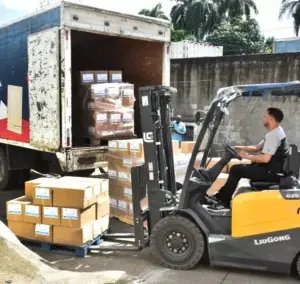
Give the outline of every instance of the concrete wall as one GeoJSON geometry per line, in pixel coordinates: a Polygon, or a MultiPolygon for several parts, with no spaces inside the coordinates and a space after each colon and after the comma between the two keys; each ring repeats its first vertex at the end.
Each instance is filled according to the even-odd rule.
{"type": "MultiPolygon", "coordinates": [[[[173,100],[172,104],[176,114],[181,114],[185,120],[193,119],[195,111],[209,105],[219,88],[237,84],[245,84],[283,82],[300,80],[300,53],[291,53],[289,54],[253,55],[249,56],[231,56],[211,58],[184,59],[172,60],[171,65],[171,85],[178,89],[178,94],[173,100]]],[[[266,130],[262,124],[262,118],[264,110],[272,105],[282,109],[286,117],[284,121],[283,126],[291,143],[296,143],[300,146],[300,124],[299,97],[289,97],[271,98],[266,101],[262,98],[254,97],[252,98],[243,98],[232,104],[230,109],[231,113],[223,122],[216,140],[216,146],[220,147],[223,142],[227,142],[233,144],[251,144],[259,142],[265,134],[266,130]]]]}

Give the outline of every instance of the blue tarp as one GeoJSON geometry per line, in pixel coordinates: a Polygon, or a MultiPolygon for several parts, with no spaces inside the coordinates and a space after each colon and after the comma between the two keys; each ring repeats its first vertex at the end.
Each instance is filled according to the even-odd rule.
{"type": "Polygon", "coordinates": [[[260,84],[246,85],[242,86],[238,86],[239,90],[240,88],[242,92],[252,92],[257,91],[276,90],[287,90],[300,89],[300,81],[293,81],[295,82],[280,83],[276,83],[260,84]]]}

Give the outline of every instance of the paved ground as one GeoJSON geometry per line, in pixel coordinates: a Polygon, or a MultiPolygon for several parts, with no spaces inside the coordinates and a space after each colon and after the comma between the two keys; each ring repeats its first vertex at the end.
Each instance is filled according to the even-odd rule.
{"type": "MultiPolygon", "coordinates": [[[[85,259],[75,258],[64,254],[38,253],[43,257],[63,270],[78,272],[85,272],[116,271],[122,271],[138,280],[133,283],[154,284],[159,284],[180,283],[191,284],[195,283],[200,284],[267,284],[290,284],[299,283],[299,281],[290,277],[258,273],[258,272],[241,271],[224,269],[213,269],[207,266],[201,267],[191,271],[181,272],[165,269],[157,265],[151,257],[147,249],[139,253],[94,253],[85,259]]],[[[0,193],[0,219],[5,222],[5,201],[22,195],[22,190],[13,190],[15,191],[0,193]]],[[[118,223],[118,227],[122,226],[118,223]]]]}

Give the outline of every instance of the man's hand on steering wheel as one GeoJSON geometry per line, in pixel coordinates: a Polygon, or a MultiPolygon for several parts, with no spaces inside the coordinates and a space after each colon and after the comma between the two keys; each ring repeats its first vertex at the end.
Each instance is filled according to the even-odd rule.
{"type": "Polygon", "coordinates": [[[233,148],[227,144],[224,144],[224,149],[225,147],[226,152],[230,153],[233,157],[237,159],[242,160],[242,158],[238,152],[233,148]]]}

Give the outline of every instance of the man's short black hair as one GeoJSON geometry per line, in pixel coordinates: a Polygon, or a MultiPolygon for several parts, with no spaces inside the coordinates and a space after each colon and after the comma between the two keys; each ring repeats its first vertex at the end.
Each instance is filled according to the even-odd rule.
{"type": "Polygon", "coordinates": [[[284,118],[284,115],[282,111],[278,108],[270,107],[269,109],[268,107],[268,111],[267,109],[269,115],[273,117],[274,117],[275,120],[279,123],[281,123],[284,118]]]}

